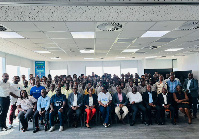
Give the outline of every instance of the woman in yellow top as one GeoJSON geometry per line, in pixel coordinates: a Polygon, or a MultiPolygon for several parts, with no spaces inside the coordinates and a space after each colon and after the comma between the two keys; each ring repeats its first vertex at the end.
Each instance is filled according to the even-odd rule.
{"type": "Polygon", "coordinates": [[[51,84],[50,89],[50,90],[47,95],[48,96],[51,98],[55,93],[56,95],[55,88],[55,84],[51,84]]]}
{"type": "Polygon", "coordinates": [[[91,83],[88,83],[87,89],[85,91],[84,95],[85,95],[89,94],[88,90],[89,92],[89,88],[93,88],[92,94],[95,94],[95,90],[92,86],[91,83]]]}

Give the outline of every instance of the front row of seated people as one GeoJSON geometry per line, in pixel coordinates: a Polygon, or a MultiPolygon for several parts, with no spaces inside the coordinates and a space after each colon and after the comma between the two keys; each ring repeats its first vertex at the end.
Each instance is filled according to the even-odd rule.
{"type": "Polygon", "coordinates": [[[83,106],[85,107],[85,111],[87,115],[87,118],[85,122],[86,127],[90,128],[90,122],[92,118],[95,114],[97,110],[97,106],[99,103],[99,110],[104,120],[103,125],[107,128],[110,124],[109,118],[111,110],[111,104],[113,104],[115,113],[121,122],[124,123],[123,119],[126,117],[129,111],[127,107],[129,102],[132,113],[132,117],[130,125],[133,126],[136,121],[136,116],[139,109],[142,113],[142,119],[145,124],[148,125],[152,124],[152,116],[151,110],[155,109],[157,112],[157,123],[163,125],[165,122],[165,111],[166,109],[171,111],[171,123],[175,125],[176,124],[174,119],[175,115],[176,107],[183,113],[188,116],[188,123],[191,124],[191,118],[188,101],[189,101],[187,94],[183,92],[181,86],[178,85],[176,88],[178,93],[167,93],[166,88],[163,88],[161,93],[157,96],[157,92],[151,91],[151,86],[147,84],[147,92],[144,92],[142,95],[138,92],[136,87],[132,87],[132,92],[129,92],[126,96],[121,90],[121,86],[117,86],[117,91],[112,97],[110,93],[105,90],[107,89],[103,86],[101,92],[97,95],[92,93],[94,88],[89,88],[88,91],[89,94],[85,95],[83,100],[83,95],[77,92],[77,88],[75,85],[73,88],[73,92],[69,94],[68,101],[65,95],[61,93],[61,89],[59,88],[56,89],[56,93],[50,98],[47,94],[46,90],[42,88],[41,95],[37,100],[32,96],[28,96],[26,90],[21,90],[20,97],[17,101],[17,107],[19,111],[18,117],[22,125],[22,131],[25,132],[28,127],[28,120],[33,114],[34,116],[35,125],[34,134],[39,130],[39,126],[38,121],[40,116],[43,116],[45,120],[45,124],[44,128],[46,132],[47,130],[48,120],[50,124],[50,130],[48,131],[52,132],[55,128],[54,118],[57,114],[60,122],[60,126],[59,131],[63,131],[64,117],[66,112],[70,122],[73,121],[73,126],[77,128],[77,123],[81,115],[83,106]]]}

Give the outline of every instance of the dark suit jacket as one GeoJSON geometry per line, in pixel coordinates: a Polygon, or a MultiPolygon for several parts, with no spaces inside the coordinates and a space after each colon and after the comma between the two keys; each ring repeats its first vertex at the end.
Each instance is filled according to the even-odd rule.
{"type": "MultiPolygon", "coordinates": [[[[158,96],[158,105],[161,106],[164,104],[164,100],[163,95],[161,92],[158,96]]],[[[169,92],[167,95],[167,105],[170,104],[171,105],[172,104],[173,96],[173,94],[172,96],[169,92]]]]}
{"type": "Polygon", "coordinates": [[[127,105],[128,104],[128,100],[125,93],[122,92],[122,98],[123,98],[122,102],[120,102],[118,97],[118,93],[115,93],[113,96],[112,101],[115,107],[118,105],[116,104],[120,104],[127,105]]]}
{"type": "MultiPolygon", "coordinates": [[[[69,94],[68,99],[68,106],[71,108],[73,106],[74,98],[74,93],[73,92],[69,94]]],[[[81,94],[77,92],[77,106],[81,107],[83,104],[83,98],[82,94],[81,94]]]]}
{"type": "MultiPolygon", "coordinates": [[[[190,89],[190,93],[192,97],[198,97],[198,80],[197,80],[193,78],[191,81],[189,89],[190,89]]],[[[183,85],[183,89],[186,90],[187,90],[187,86],[189,79],[186,79],[183,85]]]]}
{"type": "MultiPolygon", "coordinates": [[[[142,96],[143,99],[143,103],[145,106],[149,104],[149,96],[148,92],[144,92],[142,96]]],[[[158,98],[157,97],[157,92],[153,91],[152,90],[152,94],[153,104],[156,105],[157,105],[158,98]]]]}
{"type": "MultiPolygon", "coordinates": [[[[84,105],[88,105],[89,107],[89,95],[90,94],[84,96],[84,105]]],[[[97,106],[97,95],[96,94],[92,94],[93,100],[93,105],[97,106]]]]}

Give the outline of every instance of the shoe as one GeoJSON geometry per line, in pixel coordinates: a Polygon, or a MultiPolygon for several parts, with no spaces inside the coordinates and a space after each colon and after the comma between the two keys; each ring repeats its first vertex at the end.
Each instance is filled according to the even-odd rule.
{"type": "Polygon", "coordinates": [[[89,128],[90,128],[89,124],[86,123],[86,127],[89,128]]]}
{"type": "Polygon", "coordinates": [[[149,126],[149,123],[145,122],[143,123],[147,126],[149,126]]]}
{"type": "Polygon", "coordinates": [[[108,127],[106,123],[105,122],[104,126],[106,129],[108,127]]]}
{"type": "Polygon", "coordinates": [[[130,126],[132,126],[136,123],[135,122],[134,120],[131,124],[130,122],[130,126]]]}
{"type": "Polygon", "coordinates": [[[38,132],[40,130],[38,129],[40,128],[36,127],[33,132],[34,133],[38,132]]]}
{"type": "Polygon", "coordinates": [[[174,125],[176,125],[176,122],[172,121],[170,122],[174,125]]]}
{"type": "Polygon", "coordinates": [[[121,123],[125,125],[126,123],[122,120],[124,119],[121,119],[121,123]]]}
{"type": "Polygon", "coordinates": [[[60,126],[59,130],[60,132],[63,131],[63,126],[60,126]]]}
{"type": "Polygon", "coordinates": [[[107,124],[107,127],[111,126],[109,125],[111,124],[107,124]]]}
{"type": "Polygon", "coordinates": [[[55,128],[55,126],[51,126],[51,129],[50,127],[49,132],[52,132],[55,128]]]}
{"type": "Polygon", "coordinates": [[[44,127],[45,131],[49,130],[48,129],[46,123],[44,127]]]}
{"type": "Polygon", "coordinates": [[[9,129],[13,128],[12,124],[9,124],[8,129],[9,129]]]}
{"type": "Polygon", "coordinates": [[[77,128],[77,123],[76,124],[75,122],[74,127],[77,128]]]}

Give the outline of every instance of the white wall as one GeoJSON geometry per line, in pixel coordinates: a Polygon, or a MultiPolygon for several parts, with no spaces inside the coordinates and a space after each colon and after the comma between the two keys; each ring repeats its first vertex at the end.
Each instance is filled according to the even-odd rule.
{"type": "Polygon", "coordinates": [[[144,64],[143,62],[144,66],[144,69],[163,69],[172,68],[172,59],[144,59],[144,64]]]}
{"type": "Polygon", "coordinates": [[[192,70],[194,77],[194,78],[199,79],[199,54],[197,53],[198,54],[187,55],[189,56],[184,56],[177,58],[177,65],[178,71],[181,71],[192,70]]]}

